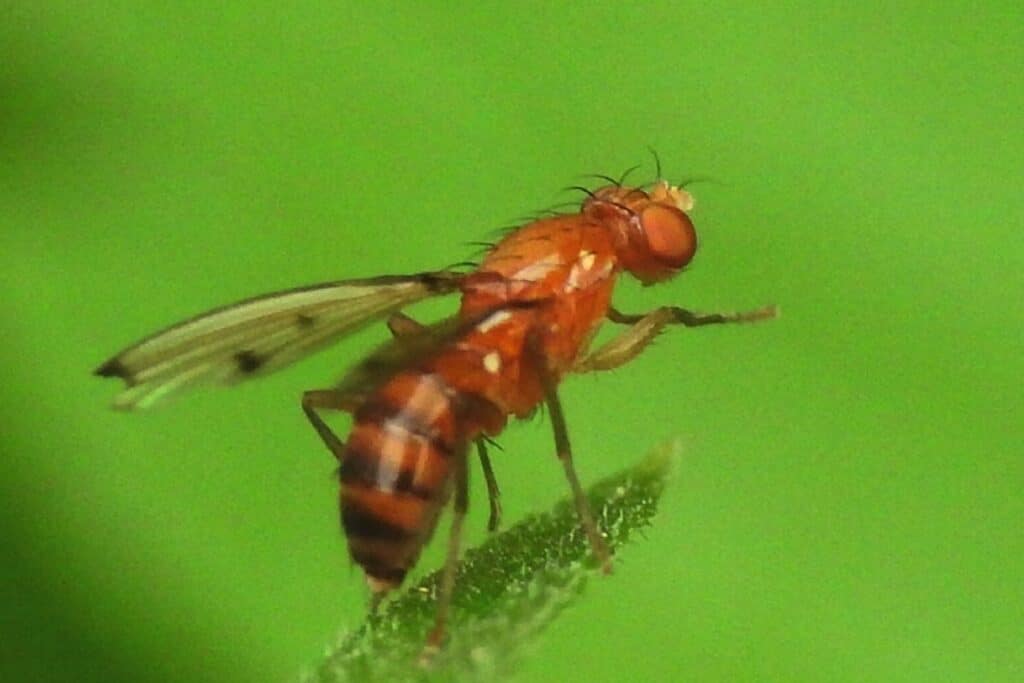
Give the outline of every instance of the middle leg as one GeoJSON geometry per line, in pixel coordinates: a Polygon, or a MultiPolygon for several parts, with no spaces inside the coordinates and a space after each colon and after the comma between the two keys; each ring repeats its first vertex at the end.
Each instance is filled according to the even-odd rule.
{"type": "Polygon", "coordinates": [[[487,488],[490,510],[487,527],[488,532],[494,532],[498,528],[502,514],[500,499],[500,491],[491,464],[487,450],[485,437],[479,437],[476,441],[476,445],[487,488]]]}
{"type": "Polygon", "coordinates": [[[540,379],[553,429],[557,455],[561,463],[572,493],[578,517],[591,546],[592,551],[605,574],[612,572],[611,551],[598,528],[588,500],[574,468],[572,450],[566,421],[557,390],[557,379],[547,367],[546,361],[533,340],[528,345],[528,350],[540,379]]]}

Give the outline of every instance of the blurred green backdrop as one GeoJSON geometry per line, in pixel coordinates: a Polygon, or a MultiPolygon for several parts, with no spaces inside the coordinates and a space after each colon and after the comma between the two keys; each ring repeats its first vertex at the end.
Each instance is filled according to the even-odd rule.
{"type": "MultiPolygon", "coordinates": [[[[1024,573],[1022,411],[1024,292],[1024,12],[1020,3],[776,4],[483,3],[454,10],[441,3],[38,3],[13,0],[0,9],[0,284],[4,305],[2,409],[0,651],[5,680],[146,681],[284,681],[312,663],[341,627],[359,623],[366,595],[337,531],[331,459],[298,410],[300,390],[324,386],[384,334],[373,330],[281,375],[233,391],[210,390],[149,414],[123,416],[106,408],[117,387],[88,374],[103,358],[156,327],[243,296],[321,280],[438,268],[472,255],[471,242],[531,211],[564,200],[581,173],[617,173],[659,151],[669,177],[708,176],[716,181],[693,185],[702,247],[694,266],[675,283],[656,288],[620,287],[619,307],[635,311],[670,302],[708,311],[780,303],[784,317],[762,326],[673,331],[628,369],[567,382],[563,395],[585,481],[615,471],[673,434],[685,438],[687,453],[648,539],[624,550],[615,576],[600,581],[538,641],[518,681],[715,680],[1021,680],[1024,675],[1024,573]]],[[[565,495],[546,422],[510,428],[496,464],[510,522],[565,495]]],[[[477,480],[471,537],[479,542],[485,522],[477,480]]],[[[450,302],[419,311],[427,319],[451,309],[450,302]]],[[[437,567],[441,549],[433,547],[421,567],[437,567]]]]}

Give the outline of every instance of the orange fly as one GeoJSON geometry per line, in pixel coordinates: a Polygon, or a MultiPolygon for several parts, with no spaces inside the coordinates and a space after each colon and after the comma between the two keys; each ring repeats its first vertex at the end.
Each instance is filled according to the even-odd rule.
{"type": "Polygon", "coordinates": [[[736,314],[700,314],[676,307],[662,307],[642,315],[626,315],[612,307],[611,297],[618,274],[625,271],[646,285],[672,278],[691,261],[698,243],[689,215],[694,202],[689,192],[661,180],[641,189],[608,179],[611,184],[588,193],[577,211],[530,222],[505,236],[471,273],[444,271],[327,283],[270,294],[216,309],[147,337],[99,366],[96,375],[122,378],[128,386],[115,398],[114,407],[129,410],[146,407],[181,389],[203,381],[236,382],[276,370],[373,321],[386,319],[394,338],[359,363],[335,387],[305,392],[301,403],[307,417],[340,464],[340,511],[350,553],[365,573],[375,604],[403,581],[431,535],[443,507],[452,499],[453,515],[447,559],[427,651],[437,648],[443,639],[459,550],[460,531],[467,505],[467,452],[475,444],[485,477],[490,503],[489,529],[495,529],[500,514],[499,493],[486,448],[487,439],[502,432],[510,415],[522,419],[544,403],[550,413],[555,445],[593,553],[607,572],[611,566],[610,552],[598,530],[574,470],[568,431],[556,388],[567,374],[615,369],[637,356],[666,325],[695,326],[766,319],[775,315],[772,307],[736,314]],[[453,317],[427,327],[400,313],[400,309],[429,296],[460,293],[462,305],[453,317]],[[354,423],[346,441],[342,441],[318,414],[322,409],[353,413],[354,423]],[[589,343],[604,319],[627,327],[616,337],[592,352],[589,343]]]}

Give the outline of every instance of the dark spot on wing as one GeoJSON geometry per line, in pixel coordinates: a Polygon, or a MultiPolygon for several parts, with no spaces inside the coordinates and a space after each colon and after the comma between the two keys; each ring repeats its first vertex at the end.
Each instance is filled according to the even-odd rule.
{"type": "Polygon", "coordinates": [[[300,313],[296,317],[296,325],[301,328],[307,329],[313,327],[316,323],[316,318],[312,316],[300,313]]]}
{"type": "Polygon", "coordinates": [[[244,350],[235,354],[234,358],[239,371],[245,374],[252,374],[259,370],[264,364],[266,359],[255,352],[250,350],[244,350]]]}
{"type": "Polygon", "coordinates": [[[103,377],[120,377],[126,380],[130,380],[131,373],[121,362],[118,358],[113,358],[104,363],[94,371],[95,375],[103,377]]]}

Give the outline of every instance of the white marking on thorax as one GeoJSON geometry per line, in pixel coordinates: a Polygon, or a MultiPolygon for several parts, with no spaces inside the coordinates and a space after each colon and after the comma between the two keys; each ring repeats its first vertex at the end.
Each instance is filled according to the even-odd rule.
{"type": "Polygon", "coordinates": [[[537,261],[521,269],[513,275],[513,279],[520,281],[531,282],[537,282],[543,279],[553,271],[563,267],[564,263],[557,253],[552,253],[537,261]]]}
{"type": "Polygon", "coordinates": [[[571,269],[566,285],[566,289],[580,289],[583,285],[584,278],[591,282],[593,277],[588,275],[596,261],[597,255],[591,251],[585,250],[580,253],[578,260],[571,269]]]}
{"type": "Polygon", "coordinates": [[[596,260],[596,253],[589,251],[582,251],[579,259],[579,263],[583,270],[590,270],[593,266],[596,260]]]}
{"type": "Polygon", "coordinates": [[[489,316],[478,324],[475,328],[480,332],[486,334],[496,327],[509,320],[513,316],[508,310],[499,310],[489,316]]]}
{"type": "Polygon", "coordinates": [[[485,370],[491,374],[497,374],[501,369],[502,364],[500,354],[496,351],[491,351],[484,356],[483,363],[485,370]]]}

